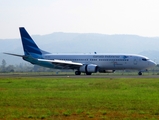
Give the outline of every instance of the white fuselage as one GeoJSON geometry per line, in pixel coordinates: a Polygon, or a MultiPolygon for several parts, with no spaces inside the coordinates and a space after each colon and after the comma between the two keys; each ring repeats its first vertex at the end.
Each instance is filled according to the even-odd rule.
{"type": "Polygon", "coordinates": [[[100,69],[107,70],[119,70],[128,69],[141,70],[145,70],[152,67],[156,65],[153,61],[148,59],[147,57],[139,55],[129,54],[98,54],[82,55],[83,54],[77,55],[68,55],[52,54],[48,54],[44,56],[43,55],[44,59],[54,60],[53,59],[68,61],[70,61],[79,63],[88,64],[93,64],[97,65],[100,69]]]}

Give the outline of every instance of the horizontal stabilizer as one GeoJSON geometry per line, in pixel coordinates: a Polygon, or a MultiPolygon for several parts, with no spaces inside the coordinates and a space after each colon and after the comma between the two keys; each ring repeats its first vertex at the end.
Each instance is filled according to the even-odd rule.
{"type": "Polygon", "coordinates": [[[23,57],[25,56],[23,55],[16,54],[10,53],[3,53],[6,54],[14,56],[23,57]]]}

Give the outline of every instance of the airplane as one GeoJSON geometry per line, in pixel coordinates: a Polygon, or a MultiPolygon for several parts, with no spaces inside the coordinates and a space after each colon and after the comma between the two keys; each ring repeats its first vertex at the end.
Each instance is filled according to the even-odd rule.
{"type": "Polygon", "coordinates": [[[96,72],[103,73],[112,73],[116,71],[117,70],[138,70],[138,75],[142,75],[142,72],[146,71],[150,68],[156,66],[156,63],[147,57],[141,55],[133,54],[107,54],[109,53],[101,54],[97,54],[96,52],[93,54],[52,54],[39,48],[28,33],[24,27],[19,27],[20,34],[24,52],[24,55],[20,55],[11,53],[3,53],[6,54],[21,57],[26,61],[31,63],[32,64],[50,68],[59,69],[70,69],[75,70],[75,75],[81,75],[81,73],[85,73],[86,75],[90,75],[93,73],[98,73],[96,72]]]}

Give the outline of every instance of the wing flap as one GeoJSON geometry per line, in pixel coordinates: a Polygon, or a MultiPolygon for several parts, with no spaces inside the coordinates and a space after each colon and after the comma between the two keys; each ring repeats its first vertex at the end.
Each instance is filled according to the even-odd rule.
{"type": "Polygon", "coordinates": [[[64,69],[77,69],[83,65],[82,63],[73,62],[71,61],[57,60],[56,59],[52,60],[42,59],[38,59],[38,61],[45,62],[49,62],[57,66],[58,67],[60,67],[64,69]]]}

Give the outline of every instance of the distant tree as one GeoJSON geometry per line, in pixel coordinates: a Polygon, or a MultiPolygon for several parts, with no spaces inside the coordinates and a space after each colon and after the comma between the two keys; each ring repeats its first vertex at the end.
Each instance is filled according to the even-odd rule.
{"type": "Polygon", "coordinates": [[[6,67],[5,70],[7,72],[14,72],[14,66],[12,65],[10,65],[6,67]]]}
{"type": "Polygon", "coordinates": [[[5,72],[6,64],[7,64],[5,60],[3,58],[2,63],[2,72],[5,72]]]}

